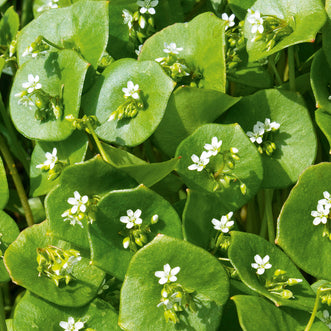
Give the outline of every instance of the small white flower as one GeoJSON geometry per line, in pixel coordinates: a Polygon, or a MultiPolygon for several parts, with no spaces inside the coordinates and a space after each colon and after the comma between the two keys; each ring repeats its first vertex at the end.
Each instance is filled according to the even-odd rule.
{"type": "Polygon", "coordinates": [[[156,277],[160,278],[158,282],[162,285],[166,283],[173,282],[175,282],[177,279],[176,275],[179,273],[180,269],[178,266],[172,269],[169,264],[167,264],[163,266],[163,271],[156,271],[155,274],[156,277]]]}
{"type": "Polygon", "coordinates": [[[228,233],[230,228],[234,225],[234,221],[230,221],[231,217],[233,216],[233,212],[229,212],[227,215],[223,216],[222,216],[220,220],[213,218],[212,221],[211,221],[214,226],[214,229],[222,231],[224,233],[228,233]]]}
{"type": "Polygon", "coordinates": [[[253,126],[253,132],[249,131],[246,134],[250,139],[252,143],[256,142],[259,144],[260,144],[264,141],[263,140],[262,138],[265,131],[264,130],[264,123],[263,123],[259,121],[253,126]]]}
{"type": "Polygon", "coordinates": [[[162,306],[163,304],[169,310],[173,308],[175,303],[178,303],[180,306],[181,304],[182,298],[180,294],[179,296],[179,292],[176,292],[171,295],[169,299],[168,296],[168,294],[164,289],[161,293],[162,296],[161,301],[157,306],[158,307],[162,306]]]}
{"type": "Polygon", "coordinates": [[[269,118],[266,118],[265,121],[264,126],[265,132],[274,131],[278,130],[280,126],[280,124],[274,121],[275,122],[271,122],[269,118]]]}
{"type": "Polygon", "coordinates": [[[223,13],[221,17],[222,17],[222,20],[226,21],[225,31],[230,27],[234,26],[235,24],[234,19],[235,21],[235,16],[236,15],[232,14],[229,16],[225,13],[223,13]]]}
{"type": "Polygon", "coordinates": [[[134,99],[139,99],[139,95],[138,93],[139,89],[139,85],[137,84],[135,85],[132,81],[128,81],[127,83],[127,87],[126,88],[122,88],[122,90],[124,93],[124,97],[132,97],[134,99]]]}
{"type": "Polygon", "coordinates": [[[217,137],[213,137],[211,143],[212,144],[205,144],[204,147],[206,149],[210,156],[216,156],[220,151],[222,143],[222,140],[218,141],[217,137]]]}
{"type": "Polygon", "coordinates": [[[87,208],[86,204],[88,203],[88,197],[87,195],[81,196],[79,192],[77,191],[74,192],[74,197],[69,198],[67,201],[69,204],[73,205],[70,210],[71,214],[75,214],[78,211],[85,212],[87,208]]]}
{"type": "Polygon", "coordinates": [[[318,203],[319,204],[326,206],[328,206],[331,210],[331,196],[329,192],[328,191],[324,191],[323,193],[324,199],[319,200],[318,203]]]}
{"type": "Polygon", "coordinates": [[[264,30],[263,23],[263,18],[262,18],[260,13],[258,10],[254,11],[252,9],[248,9],[248,13],[247,20],[251,25],[251,33],[255,34],[258,32],[262,34],[264,30]]]}
{"type": "Polygon", "coordinates": [[[22,91],[24,92],[17,93],[16,92],[15,97],[19,97],[18,104],[21,105],[26,106],[24,107],[29,107],[29,109],[33,109],[35,106],[34,102],[26,95],[25,96],[26,91],[22,91]]]}
{"type": "Polygon", "coordinates": [[[140,55],[141,51],[143,45],[141,45],[143,44],[139,45],[138,49],[135,50],[135,52],[137,55],[138,57],[140,55]]]}
{"type": "Polygon", "coordinates": [[[49,170],[53,169],[55,165],[58,160],[57,155],[57,149],[55,148],[53,148],[52,153],[46,152],[45,154],[46,160],[44,163],[40,164],[37,165],[36,168],[39,168],[43,170],[49,170]]]}
{"type": "MultiPolygon", "coordinates": [[[[168,45],[165,41],[164,43],[164,47],[163,51],[166,53],[174,55],[180,54],[178,53],[184,49],[182,47],[178,47],[177,48],[176,43],[172,42],[169,44],[168,45]]],[[[157,59],[156,60],[157,62],[157,59]]]]}
{"type": "Polygon", "coordinates": [[[140,218],[142,211],[139,209],[138,209],[134,212],[130,209],[128,210],[127,211],[127,216],[121,216],[120,218],[120,222],[125,223],[126,223],[126,228],[130,229],[135,226],[133,225],[138,225],[142,224],[142,219],[140,218]]]}
{"type": "Polygon", "coordinates": [[[230,151],[232,154],[237,154],[239,152],[238,148],[234,147],[232,147],[231,146],[230,151]]]}
{"type": "Polygon", "coordinates": [[[318,203],[317,207],[317,211],[312,211],[310,215],[314,217],[313,225],[317,225],[321,223],[326,224],[330,210],[330,206],[318,203]]]}
{"type": "Polygon", "coordinates": [[[157,0],[140,0],[142,1],[137,1],[137,5],[142,8],[140,8],[140,13],[144,14],[144,13],[148,12],[149,14],[154,15],[156,12],[154,8],[155,7],[157,6],[159,1],[157,0]]]}
{"type": "Polygon", "coordinates": [[[127,24],[130,30],[132,27],[132,23],[133,19],[132,15],[128,10],[124,9],[122,12],[123,22],[123,24],[127,24]]]}
{"type": "Polygon", "coordinates": [[[42,87],[42,86],[39,82],[39,75],[36,75],[35,78],[32,74],[28,74],[28,82],[23,83],[22,86],[23,88],[27,89],[27,92],[30,93],[34,92],[35,90],[43,88],[42,87]]]}
{"type": "Polygon", "coordinates": [[[33,51],[34,50],[32,46],[28,46],[24,51],[22,54],[23,58],[24,57],[31,54],[33,51]]]}
{"type": "Polygon", "coordinates": [[[69,317],[68,320],[68,322],[62,321],[59,323],[60,327],[64,329],[66,331],[78,331],[84,327],[84,323],[80,321],[76,322],[75,321],[73,317],[69,317]]]}
{"type": "Polygon", "coordinates": [[[329,329],[331,329],[331,318],[330,314],[328,310],[325,310],[322,312],[323,316],[322,321],[326,324],[329,329]]]}
{"type": "Polygon", "coordinates": [[[82,257],[81,258],[80,253],[78,253],[78,256],[70,256],[67,262],[63,264],[62,269],[62,271],[64,271],[68,274],[70,274],[71,273],[74,266],[76,264],[80,261],[81,261],[82,257]]]}
{"type": "Polygon", "coordinates": [[[198,172],[202,171],[209,162],[209,153],[205,151],[203,151],[200,157],[200,159],[197,155],[193,154],[191,157],[191,158],[194,163],[187,168],[190,170],[197,170],[198,172]]]}
{"type": "Polygon", "coordinates": [[[255,255],[254,257],[255,263],[253,263],[251,264],[252,268],[257,269],[257,272],[255,272],[259,275],[261,275],[266,271],[264,270],[269,269],[273,266],[269,263],[269,256],[267,255],[263,258],[262,259],[260,255],[255,255]]]}
{"type": "Polygon", "coordinates": [[[70,212],[70,210],[68,210],[61,214],[61,216],[64,218],[64,221],[70,221],[70,225],[76,226],[74,225],[78,224],[82,229],[84,227],[82,223],[77,216],[78,215],[72,215],[70,212]]]}

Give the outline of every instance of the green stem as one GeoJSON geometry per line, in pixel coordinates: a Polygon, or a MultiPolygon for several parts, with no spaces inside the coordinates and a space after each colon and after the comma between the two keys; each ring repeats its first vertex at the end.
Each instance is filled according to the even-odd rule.
{"type": "Polygon", "coordinates": [[[0,331],[7,331],[6,322],[5,313],[5,309],[3,297],[3,290],[1,285],[0,288],[0,331]]]}
{"type": "Polygon", "coordinates": [[[288,58],[289,76],[289,82],[290,90],[295,92],[296,91],[295,78],[295,63],[294,50],[294,46],[292,46],[288,48],[288,58]]]}
{"type": "Polygon", "coordinates": [[[311,315],[307,325],[304,331],[308,331],[310,330],[315,319],[316,314],[318,310],[320,298],[320,295],[322,287],[319,287],[317,291],[315,302],[312,314],[311,315]]]}
{"type": "Polygon", "coordinates": [[[20,200],[22,205],[28,226],[32,226],[34,224],[32,212],[25,191],[20,177],[16,168],[16,166],[8,148],[4,139],[0,134],[0,150],[1,154],[2,154],[7,166],[12,177],[20,200]]]}
{"type": "Polygon", "coordinates": [[[23,27],[33,19],[33,13],[32,9],[33,5],[33,1],[31,0],[24,0],[23,2],[22,0],[22,5],[21,22],[21,28],[23,27]]]}
{"type": "Polygon", "coordinates": [[[112,164],[111,160],[108,157],[105,151],[102,146],[102,145],[93,128],[90,122],[88,121],[86,121],[86,124],[90,134],[91,134],[94,140],[101,155],[104,161],[108,163],[112,164]]]}
{"type": "Polygon", "coordinates": [[[61,47],[47,39],[43,36],[42,39],[43,37],[43,41],[47,43],[48,45],[53,47],[59,50],[63,50],[66,48],[62,47],[61,47]]]}
{"type": "Polygon", "coordinates": [[[275,64],[274,57],[275,56],[270,56],[269,59],[269,63],[272,70],[275,76],[275,80],[276,78],[277,85],[282,85],[283,83],[282,79],[281,78],[277,68],[275,64]]]}
{"type": "Polygon", "coordinates": [[[264,217],[263,217],[260,229],[260,233],[259,235],[264,238],[267,239],[267,231],[268,227],[267,218],[265,214],[264,217]]]}
{"type": "Polygon", "coordinates": [[[265,192],[265,215],[267,220],[268,232],[269,241],[272,243],[274,243],[275,237],[275,229],[273,215],[272,206],[273,190],[271,189],[266,189],[265,192]]]}

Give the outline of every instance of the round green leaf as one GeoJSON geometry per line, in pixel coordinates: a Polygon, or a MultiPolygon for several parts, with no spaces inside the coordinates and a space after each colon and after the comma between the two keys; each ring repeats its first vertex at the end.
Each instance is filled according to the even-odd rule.
{"type": "Polygon", "coordinates": [[[51,53],[47,56],[30,60],[20,67],[16,74],[10,98],[11,117],[16,127],[22,134],[31,139],[36,139],[52,141],[57,141],[66,139],[72,133],[74,129],[71,123],[65,119],[65,116],[70,115],[77,117],[79,112],[81,95],[88,64],[75,52],[71,50],[64,50],[56,53],[51,53]],[[22,84],[28,81],[28,74],[38,75],[43,90],[53,96],[60,96],[61,90],[63,85],[63,100],[64,108],[62,116],[58,119],[50,119],[46,121],[40,121],[35,118],[35,110],[18,103],[19,98],[14,95],[24,90],[22,84]]]}
{"type": "Polygon", "coordinates": [[[260,187],[263,175],[262,164],[260,156],[256,148],[251,143],[238,124],[229,125],[213,124],[206,124],[197,129],[193,134],[184,140],[177,148],[176,155],[182,157],[178,163],[177,170],[183,180],[188,187],[197,190],[210,192],[218,195],[219,199],[223,201],[226,205],[236,209],[240,207],[248,201],[251,197],[255,195],[260,187]],[[222,140],[221,152],[229,151],[233,146],[238,149],[239,161],[235,161],[235,168],[229,173],[235,175],[242,181],[231,182],[228,188],[221,187],[215,191],[217,183],[212,174],[217,171],[220,165],[217,165],[219,155],[210,157],[210,162],[202,171],[190,170],[188,168],[193,162],[191,158],[193,154],[200,156],[204,150],[204,145],[211,143],[213,137],[217,137],[218,140],[222,140]],[[243,194],[240,189],[240,183],[245,183],[247,190],[246,194],[243,194]]]}
{"type": "Polygon", "coordinates": [[[31,57],[27,56],[23,57],[22,54],[39,36],[42,36],[60,48],[74,49],[86,59],[91,64],[96,67],[106,48],[108,37],[108,1],[80,1],[67,8],[60,8],[56,10],[49,10],[34,20],[20,31],[17,49],[19,64],[22,65],[31,57]]]}
{"type": "Polygon", "coordinates": [[[331,146],[331,116],[330,112],[321,108],[322,109],[318,109],[315,113],[315,116],[316,122],[326,137],[329,143],[329,146],[331,146]]]}
{"type": "Polygon", "coordinates": [[[104,273],[99,269],[90,265],[89,259],[82,255],[82,259],[73,266],[72,274],[73,278],[68,285],[57,287],[52,279],[42,275],[38,278],[37,248],[43,248],[49,245],[70,249],[70,244],[65,242],[54,239],[48,232],[48,223],[44,222],[33,226],[22,231],[16,240],[7,248],[4,258],[5,265],[13,281],[17,284],[24,287],[32,292],[53,303],[60,305],[72,307],[77,307],[85,305],[95,297],[100,286],[104,278],[104,273]]]}
{"type": "Polygon", "coordinates": [[[101,139],[121,145],[134,146],[143,142],[152,135],[162,118],[170,95],[174,87],[174,83],[163,71],[157,63],[150,61],[138,61],[131,59],[121,59],[110,65],[102,74],[90,91],[84,96],[82,105],[85,113],[89,115],[96,115],[101,124],[96,130],[97,134],[101,139]],[[116,119],[109,121],[108,120],[112,112],[125,102],[125,100],[122,88],[126,88],[128,80],[138,85],[143,94],[144,109],[138,111],[138,114],[133,118],[124,118],[120,120],[116,119]]]}
{"type": "Polygon", "coordinates": [[[152,330],[176,330],[180,328],[187,330],[217,330],[220,320],[223,306],[227,300],[229,291],[229,285],[226,273],[217,259],[202,249],[184,241],[164,236],[158,236],[149,244],[143,248],[132,258],[121,292],[119,324],[126,330],[146,330],[146,325],[152,330]],[[156,271],[163,270],[164,264],[168,264],[173,268],[179,266],[181,271],[177,274],[177,282],[184,287],[195,291],[193,295],[197,302],[197,312],[193,313],[187,309],[178,314],[180,321],[178,326],[165,321],[163,307],[156,307],[160,301],[163,286],[158,283],[158,278],[154,275],[156,271]]]}
{"type": "Polygon", "coordinates": [[[126,225],[120,222],[120,216],[126,216],[129,209],[135,211],[139,209],[143,212],[140,217],[143,221],[142,226],[149,224],[151,219],[154,215],[158,215],[159,219],[157,223],[150,225],[150,232],[146,234],[150,242],[157,234],[161,233],[173,237],[181,239],[182,237],[181,222],[176,212],[169,203],[160,196],[142,185],[134,189],[111,192],[102,199],[98,205],[98,211],[96,215],[96,221],[90,226],[90,231],[92,258],[93,264],[120,279],[124,279],[129,263],[134,253],[128,249],[123,248],[123,241],[124,237],[119,233],[125,231],[126,225]]]}
{"type": "Polygon", "coordinates": [[[279,188],[288,186],[297,180],[300,173],[315,160],[317,145],[316,137],[311,119],[303,100],[298,94],[289,91],[281,90],[263,90],[244,98],[229,111],[226,115],[226,122],[239,123],[245,132],[249,131],[253,131],[253,126],[259,121],[264,123],[265,119],[267,118],[280,124],[280,128],[272,135],[277,148],[271,156],[267,156],[264,152],[262,155],[264,174],[262,185],[265,188],[279,188]]]}
{"type": "Polygon", "coordinates": [[[7,179],[6,175],[6,171],[1,157],[0,158],[0,209],[3,209],[6,205],[8,201],[9,197],[9,192],[7,179]]]}
{"type": "Polygon", "coordinates": [[[68,203],[68,198],[74,197],[74,192],[78,191],[81,196],[87,195],[90,202],[93,197],[100,198],[109,191],[127,188],[133,188],[138,184],[125,173],[118,170],[102,160],[100,156],[96,156],[95,158],[83,163],[73,165],[65,169],[61,175],[60,184],[48,194],[45,202],[47,218],[49,221],[50,230],[54,236],[65,240],[85,249],[89,249],[88,232],[88,225],[86,219],[82,220],[83,228],[78,225],[71,225],[69,221],[65,221],[61,215],[67,210],[73,206],[68,203]]]}
{"type": "Polygon", "coordinates": [[[88,145],[88,140],[87,135],[79,131],[74,131],[72,135],[64,141],[58,142],[37,142],[31,156],[30,173],[30,191],[32,196],[38,196],[46,194],[59,183],[59,177],[53,180],[48,180],[49,173],[48,171],[44,171],[39,168],[36,168],[36,166],[45,162],[46,158],[44,153],[52,153],[54,147],[57,149],[57,156],[59,161],[63,162],[65,166],[71,165],[83,161],[85,157],[88,145]]]}
{"type": "Polygon", "coordinates": [[[69,317],[74,317],[75,322],[82,321],[84,322],[84,329],[89,328],[97,330],[120,330],[120,329],[117,323],[118,315],[113,307],[105,301],[98,299],[93,300],[91,303],[85,306],[77,308],[72,308],[64,307],[50,303],[27,291],[16,306],[14,317],[14,330],[30,330],[31,328],[39,330],[47,330],[51,331],[60,330],[59,323],[62,321],[67,322],[69,317]]]}
{"type": "Polygon", "coordinates": [[[12,41],[12,40],[16,39],[16,35],[19,29],[19,16],[16,12],[13,6],[8,8],[1,18],[0,23],[0,45],[2,46],[6,46],[8,47],[12,41]]]}
{"type": "Polygon", "coordinates": [[[327,60],[329,64],[330,67],[331,65],[331,59],[330,55],[331,49],[331,42],[330,38],[331,32],[331,4],[328,0],[326,3],[325,1],[325,8],[327,16],[327,19],[325,24],[323,28],[322,38],[323,48],[327,60]]]}
{"type": "Polygon", "coordinates": [[[181,86],[170,97],[165,114],[161,122],[153,136],[158,146],[169,156],[175,155],[176,149],[182,140],[194,132],[200,126],[214,121],[229,108],[239,101],[241,98],[235,98],[221,92],[212,90],[181,86]]]}
{"type": "MultiPolygon", "coordinates": [[[[260,297],[241,295],[237,295],[231,298],[235,302],[237,309],[241,326],[244,331],[267,330],[273,331],[288,330],[303,330],[306,326],[311,315],[306,312],[286,307],[277,307],[271,303],[260,297]]],[[[327,331],[329,328],[320,321],[315,321],[311,329],[317,331],[327,331]]]]}
{"type": "Polygon", "coordinates": [[[252,25],[246,19],[244,29],[244,33],[247,40],[247,49],[250,62],[259,60],[290,46],[301,43],[314,41],[317,33],[325,23],[326,19],[325,10],[319,0],[294,0],[290,1],[284,0],[257,0],[251,8],[255,11],[259,10],[262,15],[268,15],[275,16],[285,21],[292,28],[293,32],[288,35],[283,37],[270,51],[267,51],[267,46],[263,38],[258,41],[252,41],[255,35],[251,33],[252,25]]]}
{"type": "Polygon", "coordinates": [[[138,59],[141,60],[153,60],[165,56],[164,50],[164,43],[170,43],[175,42],[177,46],[184,49],[177,55],[184,60],[189,67],[197,69],[201,72],[202,76],[198,86],[223,92],[225,92],[226,77],[224,45],[225,45],[224,34],[224,30],[225,22],[209,12],[198,15],[198,16],[188,23],[178,23],[170,26],[155,34],[145,42],[138,59]]]}
{"type": "MultiPolygon", "coordinates": [[[[3,211],[0,210],[0,235],[1,233],[0,240],[0,256],[3,256],[5,251],[9,245],[10,244],[16,239],[19,234],[19,230],[18,227],[13,219],[7,214],[3,211]]],[[[1,257],[0,258],[0,283],[2,282],[6,282],[10,280],[8,273],[3,263],[3,261],[1,257]]]]}
{"type": "Polygon", "coordinates": [[[312,211],[316,211],[318,201],[324,198],[322,193],[325,191],[331,192],[330,176],[331,176],[331,163],[322,163],[317,165],[307,168],[300,177],[297,184],[292,190],[289,197],[284,205],[279,218],[277,237],[276,241],[282,248],[300,268],[319,279],[327,279],[331,281],[331,262],[329,258],[331,241],[327,237],[323,237],[323,225],[321,222],[318,226],[313,225],[314,217],[310,215],[312,211]]]}
{"type": "Polygon", "coordinates": [[[261,237],[256,235],[243,232],[233,231],[231,234],[232,241],[228,251],[228,255],[231,262],[237,271],[239,276],[243,282],[250,288],[274,302],[278,306],[286,306],[311,311],[314,304],[314,293],[307,282],[287,255],[274,245],[261,237]],[[267,279],[271,279],[277,269],[285,270],[287,276],[291,278],[302,279],[302,282],[286,288],[292,291],[294,298],[290,299],[283,299],[280,295],[274,294],[268,291],[264,284],[267,279]],[[258,276],[255,269],[250,265],[256,262],[254,258],[257,254],[262,258],[269,255],[270,259],[269,262],[273,267],[265,269],[262,276],[258,276]]]}

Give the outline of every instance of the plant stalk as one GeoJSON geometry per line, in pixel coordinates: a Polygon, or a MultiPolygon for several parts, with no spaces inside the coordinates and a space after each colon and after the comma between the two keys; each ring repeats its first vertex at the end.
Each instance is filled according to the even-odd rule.
{"type": "Polygon", "coordinates": [[[0,286],[0,331],[7,331],[6,321],[5,314],[5,309],[3,295],[3,289],[1,285],[0,286]]]}
{"type": "Polygon", "coordinates": [[[294,50],[294,46],[292,46],[288,48],[288,58],[289,76],[289,82],[290,90],[294,92],[296,91],[295,76],[295,63],[294,50]]]}
{"type": "Polygon", "coordinates": [[[304,331],[308,331],[310,330],[315,319],[316,314],[318,310],[320,297],[321,289],[321,287],[319,287],[317,291],[315,302],[312,314],[311,315],[307,325],[306,324],[306,329],[305,327],[304,331]]]}
{"type": "Polygon", "coordinates": [[[267,220],[268,233],[269,241],[272,243],[274,243],[275,237],[275,231],[273,215],[272,206],[273,190],[271,189],[266,189],[265,192],[265,216],[267,220]]]}

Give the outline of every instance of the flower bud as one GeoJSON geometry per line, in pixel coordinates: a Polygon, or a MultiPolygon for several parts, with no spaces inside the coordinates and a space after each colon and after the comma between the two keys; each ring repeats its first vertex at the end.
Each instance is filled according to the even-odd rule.
{"type": "Polygon", "coordinates": [[[303,279],[290,278],[287,280],[287,284],[290,286],[296,285],[297,284],[303,281],[301,280],[303,279]]]}
{"type": "Polygon", "coordinates": [[[160,217],[156,214],[152,216],[151,220],[151,224],[156,224],[158,222],[159,218],[160,217]]]}
{"type": "Polygon", "coordinates": [[[123,246],[126,250],[129,246],[130,242],[130,237],[125,237],[123,240],[123,246]]]}
{"type": "Polygon", "coordinates": [[[246,195],[247,191],[247,188],[245,184],[243,182],[240,186],[241,193],[244,195],[246,195]]]}

